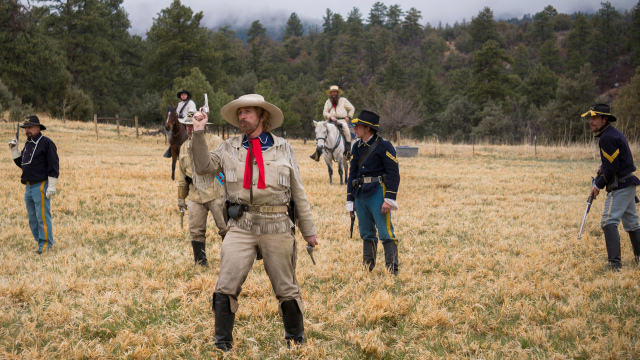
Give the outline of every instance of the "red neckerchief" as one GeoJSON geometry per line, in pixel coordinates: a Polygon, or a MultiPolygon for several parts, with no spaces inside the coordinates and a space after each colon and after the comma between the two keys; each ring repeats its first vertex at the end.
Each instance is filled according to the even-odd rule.
{"type": "Polygon", "coordinates": [[[249,138],[249,151],[246,158],[243,188],[247,189],[251,189],[252,177],[252,160],[254,156],[258,165],[259,175],[258,184],[257,189],[266,189],[265,178],[265,174],[262,154],[260,138],[253,139],[249,138]]]}

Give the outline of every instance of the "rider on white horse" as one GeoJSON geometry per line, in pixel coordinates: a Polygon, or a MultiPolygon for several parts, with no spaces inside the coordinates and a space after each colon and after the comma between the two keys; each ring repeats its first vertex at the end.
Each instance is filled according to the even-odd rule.
{"type": "MultiPolygon", "coordinates": [[[[351,120],[354,114],[355,110],[353,106],[346,98],[342,97],[343,91],[337,85],[333,85],[326,92],[329,97],[324,106],[323,113],[324,118],[328,121],[336,124],[343,134],[346,144],[344,153],[347,158],[351,158],[351,134],[349,126],[346,122],[351,120]]],[[[316,161],[319,161],[321,153],[319,149],[316,149],[316,151],[313,155],[309,156],[316,161]]]]}

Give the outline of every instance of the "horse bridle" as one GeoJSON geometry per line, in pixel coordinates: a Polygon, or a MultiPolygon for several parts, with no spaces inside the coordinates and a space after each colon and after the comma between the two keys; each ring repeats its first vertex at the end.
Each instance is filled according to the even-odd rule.
{"type": "Polygon", "coordinates": [[[327,141],[326,139],[328,136],[328,127],[326,127],[330,124],[334,126],[336,126],[337,125],[327,122],[325,125],[325,132],[324,137],[322,137],[316,138],[316,143],[318,146],[318,140],[324,140],[323,148],[325,152],[333,153],[334,150],[340,145],[342,138],[341,134],[339,129],[338,128],[337,139],[335,146],[332,148],[328,148],[326,145],[327,141]]]}

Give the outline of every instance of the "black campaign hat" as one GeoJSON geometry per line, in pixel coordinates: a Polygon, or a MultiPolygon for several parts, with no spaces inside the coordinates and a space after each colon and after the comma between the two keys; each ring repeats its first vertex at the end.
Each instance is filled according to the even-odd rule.
{"type": "Polygon", "coordinates": [[[595,104],[591,106],[589,111],[581,115],[583,116],[580,117],[591,116],[607,116],[609,122],[614,122],[617,120],[616,117],[611,114],[609,105],[605,104],[595,104]]]}
{"type": "Polygon", "coordinates": [[[19,127],[24,128],[28,126],[39,126],[41,131],[46,129],[45,125],[40,124],[40,122],[39,118],[35,115],[28,115],[30,116],[26,116],[27,121],[26,121],[19,127]]]}
{"type": "Polygon", "coordinates": [[[380,116],[374,112],[366,110],[362,110],[358,116],[358,117],[351,120],[351,123],[355,125],[360,124],[368,127],[376,131],[381,131],[379,124],[380,116]]]}
{"type": "Polygon", "coordinates": [[[186,93],[188,97],[188,99],[192,99],[190,98],[192,97],[190,92],[184,89],[182,90],[177,93],[177,96],[180,100],[181,98],[181,94],[186,93]]]}

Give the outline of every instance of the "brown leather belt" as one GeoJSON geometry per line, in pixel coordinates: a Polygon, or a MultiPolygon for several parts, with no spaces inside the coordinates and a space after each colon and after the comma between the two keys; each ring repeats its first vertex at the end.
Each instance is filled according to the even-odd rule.
{"type": "Polygon", "coordinates": [[[43,182],[45,180],[40,180],[42,181],[25,181],[25,184],[30,186],[33,185],[38,184],[43,182]]]}

